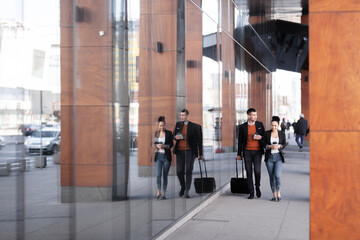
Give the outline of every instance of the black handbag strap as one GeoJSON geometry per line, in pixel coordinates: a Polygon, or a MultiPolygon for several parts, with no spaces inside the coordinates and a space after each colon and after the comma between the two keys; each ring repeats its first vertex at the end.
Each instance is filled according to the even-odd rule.
{"type": "MultiPolygon", "coordinates": [[[[242,174],[242,178],[244,178],[244,159],[242,159],[242,172],[241,170],[242,174]]],[[[236,178],[238,178],[238,168],[237,161],[238,161],[235,157],[236,163],[236,178]]]]}
{"type": "MultiPolygon", "coordinates": [[[[202,169],[201,166],[201,162],[200,164],[201,160],[198,159],[199,164],[200,172],[201,179],[203,179],[202,169]]],[[[203,160],[202,159],[204,165],[205,171],[205,175],[207,179],[207,171],[204,157],[203,160]]]]}

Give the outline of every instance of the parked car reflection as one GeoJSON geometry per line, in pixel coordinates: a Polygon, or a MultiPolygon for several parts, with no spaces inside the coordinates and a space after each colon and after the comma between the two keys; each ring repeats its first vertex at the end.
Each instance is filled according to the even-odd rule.
{"type": "Polygon", "coordinates": [[[29,136],[31,135],[36,131],[40,129],[40,125],[36,124],[21,124],[19,128],[24,136],[29,136]]]}
{"type": "Polygon", "coordinates": [[[60,129],[56,128],[44,128],[44,129],[36,131],[30,136],[26,139],[25,144],[25,148],[28,153],[40,153],[40,149],[43,153],[47,153],[52,154],[58,152],[60,148],[61,140],[61,133],[60,129]]]}
{"type": "Polygon", "coordinates": [[[50,128],[55,128],[60,129],[61,127],[60,123],[56,122],[47,122],[46,124],[45,122],[45,127],[50,128]]]}

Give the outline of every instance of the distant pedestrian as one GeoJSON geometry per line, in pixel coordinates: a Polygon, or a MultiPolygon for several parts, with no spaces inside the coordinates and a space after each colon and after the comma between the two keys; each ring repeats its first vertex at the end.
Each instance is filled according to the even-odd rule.
{"type": "Polygon", "coordinates": [[[278,131],[279,124],[280,118],[273,115],[271,123],[271,130],[266,131],[263,139],[263,143],[266,149],[265,156],[265,161],[267,169],[269,174],[270,184],[273,195],[271,201],[281,201],[281,195],[280,191],[281,187],[281,176],[282,166],[284,162],[284,156],[282,152],[286,145],[285,131],[278,131]]]}
{"type": "Polygon", "coordinates": [[[216,117],[215,122],[215,127],[214,125],[215,133],[215,141],[221,141],[222,139],[222,135],[221,137],[222,132],[222,128],[221,121],[219,117],[216,117]]]}
{"type": "Polygon", "coordinates": [[[170,149],[173,147],[173,137],[172,132],[165,128],[166,124],[164,115],[158,118],[158,131],[155,132],[154,146],[156,150],[155,157],[156,166],[157,184],[158,189],[157,190],[156,198],[159,199],[159,198],[166,199],[166,194],[168,179],[168,175],[171,164],[172,157],[170,149]],[[163,190],[162,195],[161,190],[163,190]],[[162,178],[163,176],[163,182],[162,178]]]}
{"type": "Polygon", "coordinates": [[[304,138],[305,136],[308,132],[308,123],[306,119],[304,118],[304,114],[302,113],[300,114],[300,118],[297,122],[295,128],[296,139],[295,139],[299,147],[299,151],[301,152],[303,147],[304,142],[304,138]]]}
{"type": "Polygon", "coordinates": [[[288,132],[287,137],[290,138],[290,130],[291,124],[288,119],[287,124],[286,122],[288,132]]]}
{"type": "Polygon", "coordinates": [[[286,122],[284,117],[283,119],[280,126],[281,126],[281,132],[282,130],[285,134],[285,132],[287,128],[286,122]]]}
{"type": "Polygon", "coordinates": [[[291,124],[293,128],[294,134],[295,139],[296,137],[295,129],[296,127],[296,119],[293,120],[295,121],[291,124]]]}
{"type": "Polygon", "coordinates": [[[291,124],[289,121],[289,119],[286,124],[287,128],[287,130],[290,130],[291,124]]]}

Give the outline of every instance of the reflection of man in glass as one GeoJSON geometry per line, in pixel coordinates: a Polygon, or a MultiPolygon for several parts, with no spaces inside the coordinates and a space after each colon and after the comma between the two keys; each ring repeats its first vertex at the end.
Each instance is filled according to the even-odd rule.
{"type": "Polygon", "coordinates": [[[253,108],[247,109],[248,121],[243,124],[239,126],[238,145],[237,160],[244,159],[247,176],[248,186],[250,192],[249,199],[253,199],[254,197],[253,171],[254,168],[255,178],[256,194],[259,199],[261,196],[260,186],[261,170],[261,161],[263,153],[263,149],[261,141],[264,135],[265,130],[264,126],[262,122],[257,121],[257,111],[253,108]]]}
{"type": "Polygon", "coordinates": [[[183,109],[180,114],[181,121],[176,123],[174,134],[174,138],[176,142],[174,152],[176,155],[176,162],[177,174],[181,187],[179,194],[180,197],[184,196],[185,198],[189,198],[189,191],[191,186],[193,166],[195,158],[199,156],[199,160],[202,160],[203,156],[202,147],[202,133],[201,126],[197,124],[188,121],[189,110],[183,109]]]}

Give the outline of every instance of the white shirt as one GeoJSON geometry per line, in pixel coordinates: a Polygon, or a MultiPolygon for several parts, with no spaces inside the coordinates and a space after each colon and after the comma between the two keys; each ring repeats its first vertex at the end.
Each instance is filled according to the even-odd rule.
{"type": "MultiPolygon", "coordinates": [[[[273,142],[277,142],[275,143],[279,144],[279,138],[275,138],[271,137],[270,139],[271,145],[273,142]]],[[[274,154],[275,153],[279,153],[279,150],[277,149],[271,149],[271,153],[274,154]]]]}
{"type": "MultiPolygon", "coordinates": [[[[159,143],[165,144],[165,136],[163,137],[159,137],[158,140],[159,143]]],[[[160,153],[165,153],[165,149],[158,149],[157,151],[160,153]]]]}
{"type": "Polygon", "coordinates": [[[248,125],[253,126],[255,124],[255,120],[252,124],[249,120],[248,123],[248,125]]]}

